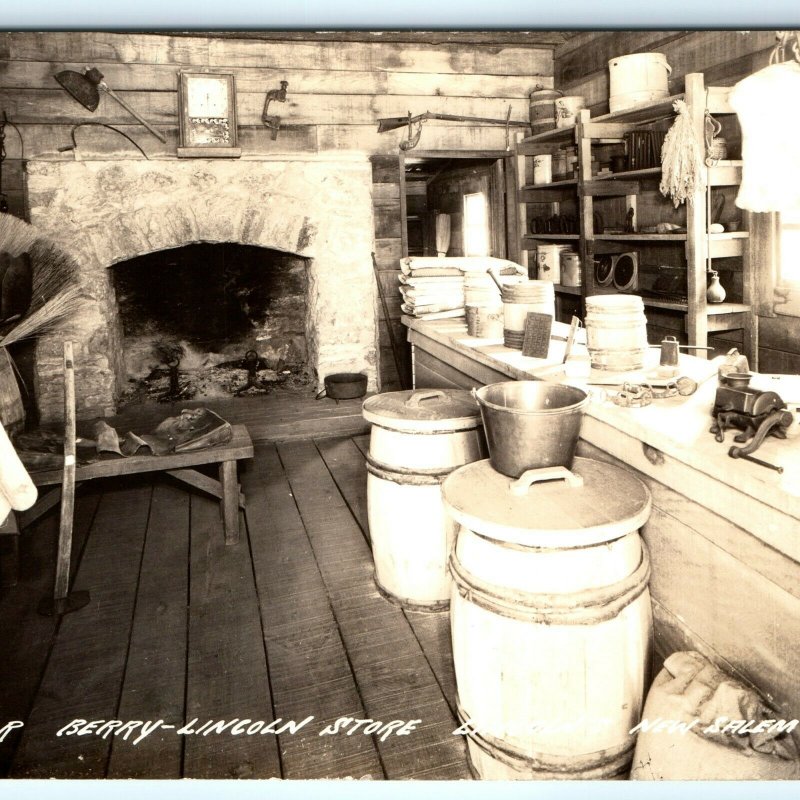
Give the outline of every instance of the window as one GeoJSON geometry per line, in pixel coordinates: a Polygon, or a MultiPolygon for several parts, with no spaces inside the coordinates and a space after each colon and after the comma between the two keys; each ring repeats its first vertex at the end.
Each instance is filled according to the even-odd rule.
{"type": "Polygon", "coordinates": [[[800,211],[782,212],[779,219],[780,241],[780,283],[800,284],[800,211]]]}
{"type": "Polygon", "coordinates": [[[484,193],[480,192],[463,195],[463,243],[465,256],[489,256],[489,224],[487,199],[484,193]]]}

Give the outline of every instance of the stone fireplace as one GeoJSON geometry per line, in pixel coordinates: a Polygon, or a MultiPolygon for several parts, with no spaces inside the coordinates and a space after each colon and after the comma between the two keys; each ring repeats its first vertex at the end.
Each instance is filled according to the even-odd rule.
{"type": "MultiPolygon", "coordinates": [[[[370,390],[377,387],[377,299],[372,260],[374,230],[371,191],[372,179],[370,163],[360,160],[193,160],[33,162],[28,165],[28,189],[32,223],[80,264],[80,281],[90,301],[84,313],[56,335],[43,336],[36,347],[36,399],[43,422],[62,417],[62,340],[68,337],[74,340],[78,415],[84,417],[113,414],[128,380],[122,345],[123,329],[111,268],[134,266],[149,254],[206,243],[246,245],[285,256],[285,263],[305,265],[304,341],[308,371],[316,387],[332,372],[367,372],[370,390]]],[[[269,342],[262,336],[259,347],[269,349],[269,342]]]]}

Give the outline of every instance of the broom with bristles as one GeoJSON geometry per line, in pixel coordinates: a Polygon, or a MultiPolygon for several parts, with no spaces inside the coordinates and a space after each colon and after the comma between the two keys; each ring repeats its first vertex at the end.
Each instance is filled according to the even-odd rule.
{"type": "Polygon", "coordinates": [[[78,285],[66,288],[44,303],[31,313],[27,313],[0,341],[0,347],[5,347],[19,341],[39,336],[55,329],[64,321],[68,319],[74,319],[84,308],[85,300],[78,285]]]}
{"type": "Polygon", "coordinates": [[[9,213],[0,213],[0,253],[7,253],[14,258],[28,251],[31,247],[40,237],[40,232],[31,224],[9,213]]]}
{"type": "Polygon", "coordinates": [[[29,256],[31,264],[31,301],[25,312],[10,330],[0,331],[0,346],[4,347],[21,340],[32,338],[51,331],[66,319],[74,316],[80,311],[84,301],[76,284],[79,267],[76,262],[55,244],[41,235],[34,226],[10,214],[0,214],[0,252],[6,252],[15,257],[25,254],[29,256]]]}

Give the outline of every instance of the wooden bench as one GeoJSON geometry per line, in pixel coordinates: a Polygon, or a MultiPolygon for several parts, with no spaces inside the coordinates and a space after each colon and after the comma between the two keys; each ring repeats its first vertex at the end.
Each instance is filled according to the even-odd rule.
{"type": "MultiPolygon", "coordinates": [[[[89,464],[75,466],[75,485],[94,479],[153,472],[164,472],[182,482],[206,492],[220,499],[224,534],[226,544],[235,544],[239,538],[239,509],[244,507],[244,495],[240,492],[237,474],[237,460],[253,457],[253,445],[245,425],[232,425],[233,437],[228,443],[203,449],[159,456],[141,455],[100,460],[89,464]],[[210,464],[219,464],[219,480],[214,479],[192,468],[210,464]]],[[[37,487],[52,486],[58,487],[42,496],[31,509],[19,515],[20,526],[25,527],[59,502],[64,471],[60,468],[46,471],[33,472],[29,475],[37,487]]]]}

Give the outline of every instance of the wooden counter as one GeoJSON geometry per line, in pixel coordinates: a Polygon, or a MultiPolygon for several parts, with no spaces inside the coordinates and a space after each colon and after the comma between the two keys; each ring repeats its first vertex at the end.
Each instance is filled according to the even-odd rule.
{"type": "MultiPolygon", "coordinates": [[[[785,719],[800,717],[800,683],[793,676],[800,674],[800,539],[800,434],[797,419],[787,440],[768,438],[755,455],[784,469],[783,474],[726,455],[735,433],[729,430],[722,444],[709,432],[719,359],[710,362],[681,354],[681,371],[701,382],[695,395],[658,400],[644,408],[620,408],[607,399],[617,388],[582,384],[593,395],[581,431],[580,454],[627,465],[650,487],[654,501],[653,515],[643,530],[654,563],[651,586],[658,652],[662,657],[677,649],[698,649],[733,674],[758,688],[775,703],[785,719]]],[[[474,386],[510,379],[565,380],[561,365],[564,343],[554,341],[547,359],[529,359],[497,342],[468,337],[463,318],[427,322],[404,317],[413,351],[417,387],[474,386]]],[[[658,349],[651,351],[654,365],[658,358],[658,349]]]]}

